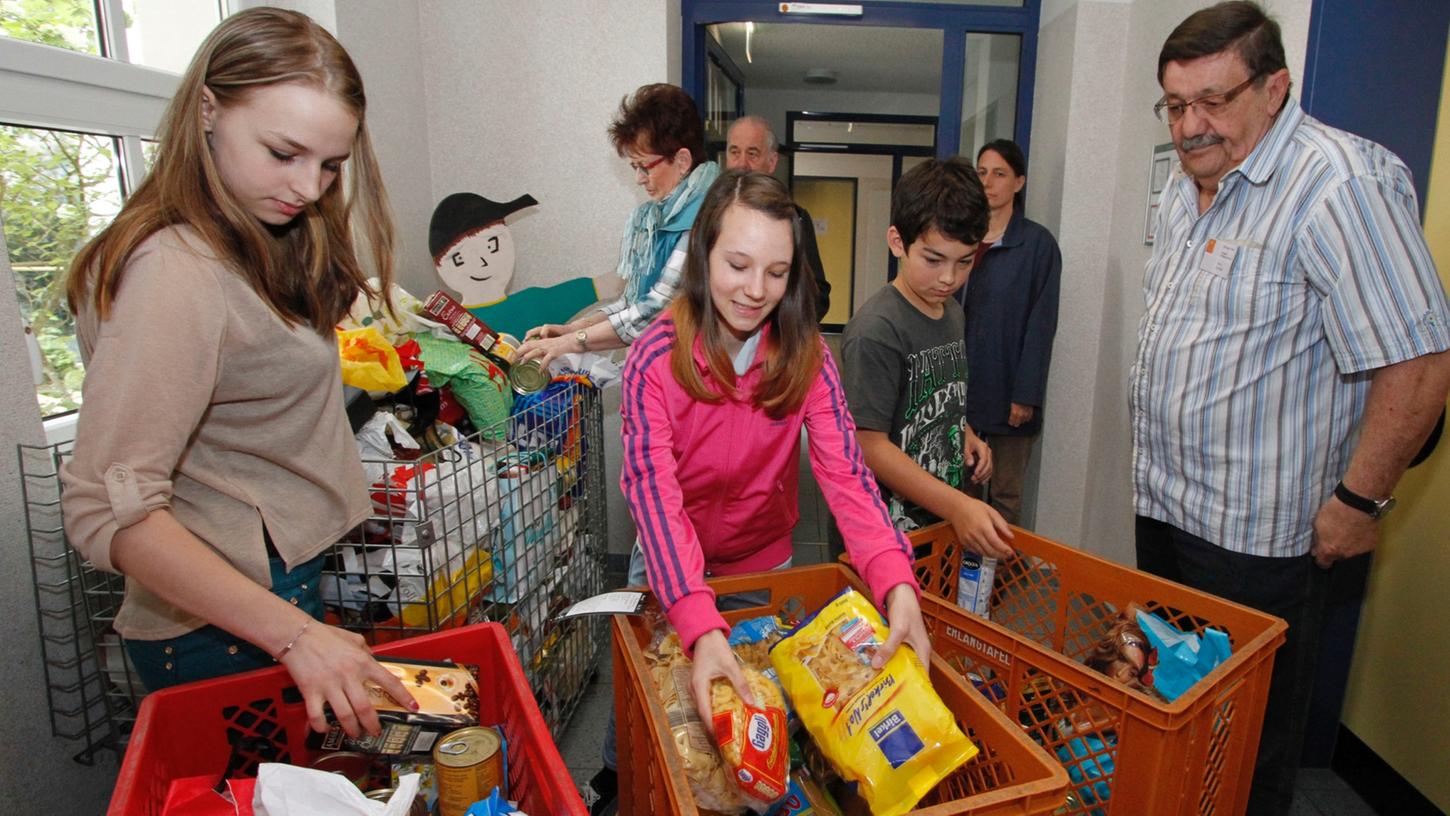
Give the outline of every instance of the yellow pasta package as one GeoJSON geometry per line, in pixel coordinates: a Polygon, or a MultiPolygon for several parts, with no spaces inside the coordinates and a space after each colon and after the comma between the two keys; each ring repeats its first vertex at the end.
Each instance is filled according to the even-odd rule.
{"type": "Polygon", "coordinates": [[[877,610],[857,592],[848,588],[772,648],[770,657],[787,694],[807,730],[843,779],[858,783],[858,791],[875,816],[897,816],[912,809],[919,800],[959,766],[976,755],[978,748],[962,733],[953,716],[932,687],[926,670],[909,646],[898,649],[879,672],[871,668],[871,659],[888,638],[889,630],[877,610]]]}

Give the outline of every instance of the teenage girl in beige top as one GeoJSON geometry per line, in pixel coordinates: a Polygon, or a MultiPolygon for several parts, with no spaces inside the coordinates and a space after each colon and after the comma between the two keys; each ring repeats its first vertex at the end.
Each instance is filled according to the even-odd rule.
{"type": "Polygon", "coordinates": [[[350,734],[379,729],[362,680],[373,680],[406,705],[413,699],[371,656],[360,636],[321,623],[317,581],[324,549],[369,513],[364,477],[343,410],[334,326],[360,292],[370,291],[352,239],[354,226],[367,243],[384,292],[392,277],[392,229],[385,195],[364,120],[365,98],[358,71],[335,38],[302,14],[260,7],[230,16],[203,42],[163,120],[155,166],[109,227],[86,246],[73,263],[67,288],[88,369],[73,455],[63,468],[65,522],[71,541],[96,567],[126,575],[127,594],[115,623],[136,668],[150,689],[281,661],[305,697],[312,727],[323,730],[326,702],[350,734]]]}

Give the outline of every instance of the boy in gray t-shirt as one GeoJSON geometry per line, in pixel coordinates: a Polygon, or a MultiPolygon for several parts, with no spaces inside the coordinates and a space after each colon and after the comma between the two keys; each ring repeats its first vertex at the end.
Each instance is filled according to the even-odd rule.
{"type": "Polygon", "coordinates": [[[983,483],[991,476],[991,452],[965,420],[967,378],[963,311],[952,295],[965,283],[988,222],[988,206],[974,167],[960,157],[922,163],[901,177],[892,198],[892,224],[887,233],[889,249],[898,260],[898,277],[868,300],[846,325],[843,337],[841,367],[848,404],[868,466],[875,472],[897,528],[906,531],[942,519],[951,522],[961,543],[984,556],[1011,557],[1010,527],[994,509],[960,491],[967,479],[983,483]]]}

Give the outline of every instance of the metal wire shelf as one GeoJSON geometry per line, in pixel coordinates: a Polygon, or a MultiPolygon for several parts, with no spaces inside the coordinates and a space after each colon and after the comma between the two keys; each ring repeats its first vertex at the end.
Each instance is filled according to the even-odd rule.
{"type": "MultiPolygon", "coordinates": [[[[359,632],[376,644],[485,620],[505,624],[553,736],[559,737],[580,700],[606,640],[605,620],[591,617],[557,625],[553,617],[568,603],[603,591],[607,525],[604,482],[602,405],[597,388],[578,382],[560,382],[537,398],[521,402],[509,419],[413,459],[365,458],[375,514],[329,550],[321,588],[329,622],[359,632]]],[[[123,751],[145,689],[133,669],[113,622],[124,594],[125,578],[95,569],[70,546],[61,523],[59,469],[72,452],[70,442],[47,446],[18,445],[23,500],[52,734],[82,743],[74,759],[89,766],[101,750],[123,751]]]]}

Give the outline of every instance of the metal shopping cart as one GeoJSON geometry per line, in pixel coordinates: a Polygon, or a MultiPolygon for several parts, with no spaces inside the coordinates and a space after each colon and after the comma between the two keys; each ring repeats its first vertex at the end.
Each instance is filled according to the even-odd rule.
{"type": "MultiPolygon", "coordinates": [[[[375,645],[481,621],[495,621],[505,626],[550,731],[558,738],[579,701],[606,641],[606,621],[592,617],[558,624],[553,618],[569,603],[602,592],[607,528],[604,482],[602,406],[598,390],[581,379],[556,380],[543,393],[521,400],[507,420],[462,438],[448,440],[416,458],[363,458],[372,486],[373,515],[329,550],[321,589],[330,622],[361,633],[375,645]]],[[[81,743],[76,760],[90,765],[100,750],[123,750],[145,692],[112,625],[124,593],[124,578],[96,570],[68,545],[61,522],[59,469],[70,453],[70,442],[47,446],[20,446],[18,453],[52,732],[81,743]]]]}

